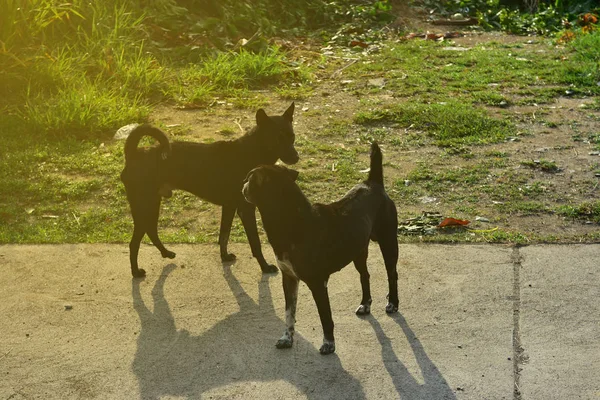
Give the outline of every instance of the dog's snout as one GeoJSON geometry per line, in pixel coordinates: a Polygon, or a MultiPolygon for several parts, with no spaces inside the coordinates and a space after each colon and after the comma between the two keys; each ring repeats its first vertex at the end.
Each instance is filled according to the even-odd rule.
{"type": "Polygon", "coordinates": [[[294,149],[292,149],[292,151],[284,156],[280,157],[283,162],[288,165],[292,165],[297,163],[299,160],[299,156],[298,152],[294,149]]]}

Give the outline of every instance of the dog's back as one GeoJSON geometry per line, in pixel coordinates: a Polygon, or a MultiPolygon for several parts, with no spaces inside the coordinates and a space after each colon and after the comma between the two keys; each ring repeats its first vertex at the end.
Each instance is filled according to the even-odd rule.
{"type": "Polygon", "coordinates": [[[317,258],[328,259],[328,263],[338,264],[340,269],[353,259],[352,249],[360,249],[371,240],[377,241],[382,227],[391,224],[397,224],[397,215],[395,205],[386,192],[383,184],[382,157],[381,151],[377,143],[372,143],[371,150],[370,171],[367,180],[353,187],[344,197],[337,201],[329,204],[314,204],[313,209],[316,217],[315,222],[318,227],[314,228],[316,234],[313,240],[321,242],[319,246],[310,245],[314,249],[319,248],[321,255],[317,258]],[[337,260],[329,260],[333,256],[337,260]]]}

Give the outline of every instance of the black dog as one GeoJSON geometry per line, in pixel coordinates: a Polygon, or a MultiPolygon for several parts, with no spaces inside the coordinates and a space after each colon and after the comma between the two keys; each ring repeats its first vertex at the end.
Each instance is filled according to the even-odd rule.
{"type": "Polygon", "coordinates": [[[222,206],[219,240],[222,261],[232,261],[236,256],[228,253],[227,246],[232,223],[236,210],[242,221],[253,255],[258,261],[263,272],[276,272],[278,268],[267,263],[263,256],[255,218],[255,207],[244,200],[241,191],[244,179],[249,171],[259,165],[273,164],[279,159],[288,164],[295,164],[300,159],[294,145],[295,136],[292,126],[294,103],[280,116],[269,117],[261,108],[256,114],[256,127],[238,139],[207,144],[187,142],[170,142],[164,132],[157,128],[147,125],[139,126],[132,131],[125,143],[125,166],[120,178],[124,183],[134,222],[134,230],[130,245],[131,272],[134,277],[145,277],[145,271],[139,268],[137,258],[141,240],[146,233],[164,257],[174,258],[175,254],[165,248],[158,237],[157,228],[161,196],[169,198],[172,189],[182,189],[208,201],[222,206]],[[139,142],[143,136],[151,136],[159,142],[159,146],[148,149],[138,149],[139,142]]]}
{"type": "Polygon", "coordinates": [[[351,189],[341,200],[328,205],[316,204],[312,206],[295,182],[299,172],[280,166],[261,166],[250,171],[243,188],[244,197],[259,209],[268,238],[274,250],[283,279],[283,286],[286,304],[286,320],[287,328],[283,336],[277,343],[278,348],[292,347],[293,340],[298,284],[299,280],[304,281],[310,289],[318,309],[324,333],[324,341],[319,351],[324,355],[335,351],[333,323],[327,289],[328,277],[353,261],[360,275],[362,290],[362,299],[356,314],[369,314],[371,301],[367,261],[369,240],[377,241],[384,258],[388,278],[389,290],[386,312],[391,313],[398,311],[397,271],[396,267],[398,256],[397,229],[397,212],[394,202],[388,197],[383,186],[382,153],[375,142],[371,148],[370,172],[367,180],[351,189]]]}

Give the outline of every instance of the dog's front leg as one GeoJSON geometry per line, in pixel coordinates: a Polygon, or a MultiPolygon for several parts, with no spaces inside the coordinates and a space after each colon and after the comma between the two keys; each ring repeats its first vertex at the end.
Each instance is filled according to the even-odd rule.
{"type": "Polygon", "coordinates": [[[257,260],[263,273],[273,273],[278,271],[277,267],[266,262],[261,249],[261,245],[257,230],[255,206],[243,200],[238,205],[238,214],[242,221],[253,255],[257,260]]]}
{"type": "Polygon", "coordinates": [[[285,303],[286,329],[282,337],[277,341],[276,346],[279,349],[292,347],[295,330],[295,320],[297,301],[298,290],[299,282],[297,278],[286,273],[282,273],[283,287],[284,291],[285,303]]]}
{"type": "Polygon", "coordinates": [[[232,225],[233,219],[235,215],[236,210],[236,206],[227,205],[223,205],[221,218],[219,238],[220,254],[222,262],[228,262],[236,260],[236,255],[228,253],[228,242],[232,225]]]}
{"type": "Polygon", "coordinates": [[[327,280],[323,280],[321,281],[316,281],[309,284],[307,283],[311,291],[317,307],[323,330],[324,336],[323,343],[319,350],[321,354],[325,355],[335,352],[335,343],[333,331],[334,331],[334,324],[332,318],[330,305],[327,288],[327,280]]]}

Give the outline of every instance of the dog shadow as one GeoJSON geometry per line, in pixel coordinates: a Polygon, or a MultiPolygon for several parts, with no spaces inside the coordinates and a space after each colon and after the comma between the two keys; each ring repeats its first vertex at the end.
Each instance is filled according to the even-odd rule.
{"type": "Polygon", "coordinates": [[[418,339],[410,327],[405,319],[400,313],[396,313],[389,316],[399,325],[410,344],[412,350],[423,377],[424,383],[419,383],[406,367],[399,359],[394,350],[391,342],[379,323],[374,317],[370,316],[366,318],[374,329],[377,338],[381,346],[382,358],[385,366],[401,399],[406,400],[427,400],[431,399],[442,400],[447,400],[456,399],[455,395],[436,365],[432,362],[418,339]]]}
{"type": "MultiPolygon", "coordinates": [[[[200,398],[202,394],[232,384],[237,398],[247,396],[257,382],[284,381],[292,385],[309,399],[365,399],[364,392],[359,381],[344,370],[337,355],[320,356],[318,350],[296,332],[293,350],[277,350],[274,345],[277,333],[283,332],[285,324],[275,313],[268,281],[271,277],[263,277],[259,283],[259,299],[258,304],[245,292],[227,264],[223,266],[224,276],[238,303],[240,309],[196,337],[183,329],[177,329],[169,304],[164,295],[164,284],[170,273],[177,268],[175,264],[166,265],[151,292],[154,307],[152,312],[145,304],[140,294],[140,280],[132,279],[132,290],[133,304],[141,323],[137,349],[131,368],[138,378],[141,399],[157,399],[163,396],[177,396],[187,398],[200,398]],[[268,345],[249,345],[245,338],[263,335],[268,331],[268,345]]],[[[281,385],[276,385],[278,393],[268,397],[286,399],[291,393],[280,392],[281,385]]]]}

